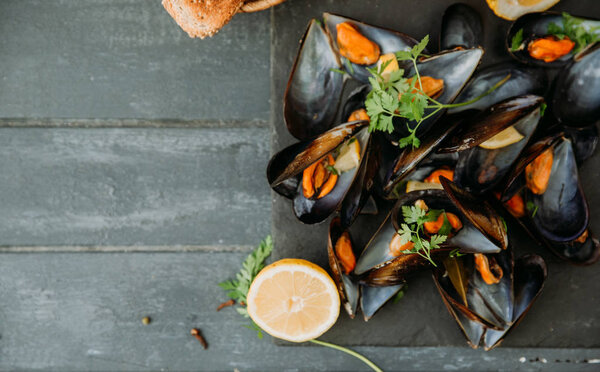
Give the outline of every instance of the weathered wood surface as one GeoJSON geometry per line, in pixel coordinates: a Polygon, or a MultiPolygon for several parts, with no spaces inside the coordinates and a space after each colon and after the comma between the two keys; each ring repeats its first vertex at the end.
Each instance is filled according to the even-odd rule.
{"type": "Polygon", "coordinates": [[[56,0],[4,0],[0,4],[0,117],[99,118],[150,118],[267,120],[269,113],[269,68],[270,36],[268,12],[238,16],[214,38],[201,41],[189,38],[166,13],[158,0],[96,0],[90,1],[56,0]]]}
{"type": "MultiPolygon", "coordinates": [[[[253,331],[243,328],[248,322],[230,307],[216,313],[216,306],[225,299],[217,283],[236,271],[246,253],[148,253],[144,254],[106,253],[100,254],[54,253],[50,254],[3,254],[0,269],[0,299],[0,370],[54,370],[58,371],[157,370],[255,371],[366,370],[365,366],[345,354],[319,347],[282,347],[274,345],[269,338],[258,340],[253,331]],[[209,344],[206,351],[189,333],[193,327],[201,329],[209,344]],[[151,324],[144,326],[140,320],[147,315],[152,318],[151,324]]],[[[571,370],[597,370],[598,365],[583,362],[599,358],[597,350],[524,350],[501,348],[488,353],[463,348],[405,348],[357,347],[358,351],[365,353],[387,371],[400,370],[530,370],[563,371],[567,366],[571,370]]]]}

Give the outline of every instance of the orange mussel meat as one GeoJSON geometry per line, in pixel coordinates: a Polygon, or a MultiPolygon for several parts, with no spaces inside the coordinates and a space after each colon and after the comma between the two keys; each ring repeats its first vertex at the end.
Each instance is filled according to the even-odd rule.
{"type": "Polygon", "coordinates": [[[454,177],[454,170],[446,168],[441,168],[432,172],[424,181],[424,182],[431,183],[435,183],[440,184],[440,177],[442,176],[450,180],[451,181],[453,181],[454,177]]]}
{"type": "Polygon", "coordinates": [[[477,269],[485,283],[489,285],[499,283],[503,276],[503,270],[498,264],[493,257],[490,260],[485,254],[476,253],[474,256],[476,269],[477,269]]]}
{"type": "Polygon", "coordinates": [[[431,234],[435,234],[439,232],[443,225],[446,218],[450,224],[453,230],[457,231],[462,228],[462,224],[459,218],[455,214],[447,212],[443,212],[445,213],[441,213],[435,221],[425,222],[423,226],[427,232],[431,234]]]}
{"type": "Polygon", "coordinates": [[[367,112],[363,107],[352,112],[348,118],[347,122],[361,120],[365,120],[369,121],[370,117],[368,116],[367,112]]]}
{"type": "MultiPolygon", "coordinates": [[[[428,97],[433,98],[437,98],[443,93],[444,87],[444,79],[437,79],[430,76],[420,76],[420,83],[417,81],[414,88],[411,93],[416,94],[419,90],[425,93],[428,97]]],[[[417,78],[415,77],[407,79],[408,84],[412,84],[412,79],[417,78]]],[[[402,96],[402,93],[399,94],[399,100],[402,96]]]]}
{"type": "Polygon", "coordinates": [[[370,65],[376,63],[380,56],[380,49],[378,45],[364,36],[349,22],[344,22],[336,25],[337,35],[337,43],[341,54],[353,63],[360,65],[370,65]]]}
{"type": "Polygon", "coordinates": [[[307,198],[311,198],[316,194],[318,200],[331,192],[337,183],[338,175],[332,172],[328,168],[328,166],[333,166],[335,163],[334,157],[330,154],[322,159],[314,163],[304,170],[302,180],[303,195],[307,198]]]}
{"type": "Polygon", "coordinates": [[[337,241],[335,245],[335,253],[342,266],[344,273],[348,274],[353,271],[356,265],[356,259],[353,251],[352,246],[351,240],[348,232],[344,232],[337,241]]]}
{"type": "Polygon", "coordinates": [[[550,178],[553,161],[553,153],[552,149],[547,149],[541,154],[531,163],[526,166],[525,173],[527,187],[535,194],[540,195],[545,192],[550,178]]]}
{"type": "Polygon", "coordinates": [[[389,244],[389,248],[390,254],[396,257],[400,256],[405,251],[412,250],[414,247],[414,242],[410,241],[404,244],[403,245],[401,240],[402,240],[400,235],[396,233],[392,238],[389,244]]]}
{"type": "Polygon", "coordinates": [[[531,57],[548,62],[552,62],[565,55],[570,53],[573,48],[575,43],[567,37],[561,40],[553,36],[548,36],[546,37],[537,39],[529,43],[528,47],[528,51],[531,57]]]}

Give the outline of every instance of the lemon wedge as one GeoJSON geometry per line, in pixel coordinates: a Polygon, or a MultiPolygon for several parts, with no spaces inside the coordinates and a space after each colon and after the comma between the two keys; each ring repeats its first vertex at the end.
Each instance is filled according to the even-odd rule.
{"type": "Polygon", "coordinates": [[[558,3],[561,0],[486,0],[489,7],[498,17],[508,20],[514,20],[525,14],[535,12],[541,12],[546,10],[558,3]]]}
{"type": "Polygon", "coordinates": [[[426,190],[431,189],[443,189],[442,185],[438,183],[420,182],[422,181],[409,180],[406,185],[406,192],[408,193],[414,191],[426,190]]]}
{"type": "Polygon", "coordinates": [[[480,144],[479,146],[485,149],[491,150],[496,149],[502,148],[518,142],[525,137],[520,133],[512,126],[511,126],[498,133],[492,137],[485,141],[480,144]]]}
{"type": "Polygon", "coordinates": [[[340,173],[348,171],[358,166],[360,162],[360,146],[359,141],[354,138],[348,141],[341,146],[339,154],[335,161],[334,168],[340,173]]]}
{"type": "Polygon", "coordinates": [[[308,261],[301,259],[283,259],[264,268],[253,281],[247,294],[247,311],[252,320],[262,329],[274,337],[294,342],[302,342],[317,338],[334,325],[339,315],[340,303],[339,295],[335,284],[331,277],[320,267],[308,261]]]}
{"type": "Polygon", "coordinates": [[[385,81],[388,81],[391,73],[394,71],[399,70],[399,65],[395,53],[388,53],[380,56],[380,57],[377,63],[377,67],[378,71],[385,63],[388,63],[381,73],[382,76],[385,81]]]}

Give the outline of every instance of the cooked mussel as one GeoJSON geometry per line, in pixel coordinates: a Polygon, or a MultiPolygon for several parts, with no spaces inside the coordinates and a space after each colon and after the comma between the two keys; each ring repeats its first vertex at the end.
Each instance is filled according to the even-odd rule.
{"type": "Polygon", "coordinates": [[[481,17],[471,6],[461,3],[456,3],[447,8],[443,16],[442,21],[440,41],[440,50],[444,50],[453,49],[457,47],[470,48],[481,46],[483,41],[483,27],[481,17]]]}
{"type": "MultiPolygon", "coordinates": [[[[495,187],[509,172],[513,164],[518,158],[536,129],[541,118],[541,106],[544,102],[542,97],[529,95],[510,99],[501,105],[492,106],[491,114],[481,116],[482,124],[471,122],[476,126],[485,126],[485,131],[489,132],[490,138],[476,146],[460,153],[458,162],[456,166],[456,182],[462,187],[474,193],[484,193],[495,187]],[[502,110],[516,110],[513,121],[503,121],[511,116],[505,115],[498,115],[502,110]],[[494,134],[495,125],[498,132],[494,134]],[[506,127],[506,123],[511,125],[506,127]]],[[[483,130],[476,134],[482,134],[483,130]]]]}
{"type": "Polygon", "coordinates": [[[477,266],[476,258],[470,255],[463,257],[453,258],[442,267],[438,267],[434,272],[433,279],[448,310],[456,321],[471,347],[476,348],[483,344],[484,350],[489,350],[497,346],[508,332],[522,319],[542,290],[547,274],[545,262],[541,257],[534,255],[526,255],[513,262],[512,253],[510,249],[495,255],[484,255],[486,261],[498,266],[496,275],[501,276],[497,283],[489,283],[484,280],[485,276],[489,275],[484,267],[477,266]]]}
{"type": "Polygon", "coordinates": [[[293,207],[296,217],[305,223],[317,223],[322,221],[338,209],[355,181],[359,180],[360,169],[367,164],[364,160],[369,147],[370,135],[367,130],[368,122],[364,121],[357,121],[340,125],[324,133],[313,140],[296,143],[282,150],[273,156],[267,167],[267,178],[272,188],[277,192],[293,200],[293,207]],[[292,185],[296,185],[296,191],[291,190],[292,185]],[[289,179],[296,179],[292,182],[288,182],[289,179]]]}
{"type": "Polygon", "coordinates": [[[598,143],[599,138],[598,129],[594,124],[583,128],[569,127],[564,127],[565,134],[571,141],[574,147],[575,154],[578,164],[580,165],[594,154],[598,143]]]}
{"type": "Polygon", "coordinates": [[[556,81],[556,86],[552,102],[552,109],[555,117],[562,123],[570,126],[581,127],[595,124],[600,118],[600,42],[598,42],[582,52],[576,55],[568,66],[563,69],[559,74],[556,81]]]}
{"type": "MultiPolygon", "coordinates": [[[[515,58],[521,62],[542,67],[558,67],[566,65],[578,50],[574,41],[567,36],[563,37],[564,32],[557,32],[556,30],[564,29],[564,23],[565,16],[555,12],[546,12],[542,13],[532,13],[524,15],[513,22],[508,32],[506,42],[506,46],[510,54],[515,58]],[[552,33],[562,34],[557,36],[552,33]]],[[[590,30],[597,29],[600,25],[600,21],[581,17],[575,17],[585,29],[590,30]]]]}
{"type": "Polygon", "coordinates": [[[342,228],[341,221],[338,216],[331,221],[329,229],[328,248],[328,255],[329,265],[332,272],[332,276],[337,286],[341,301],[345,309],[352,319],[356,314],[359,298],[359,285],[351,275],[356,263],[356,255],[354,251],[354,244],[349,232],[342,228]]]}
{"type": "MultiPolygon", "coordinates": [[[[364,83],[368,83],[368,78],[372,75],[368,72],[367,67],[373,67],[381,57],[400,51],[409,50],[418,42],[408,35],[395,31],[371,25],[349,18],[329,13],[324,13],[323,15],[325,26],[336,48],[340,53],[346,64],[346,71],[354,78],[364,83]],[[359,59],[354,59],[351,55],[359,55],[359,59]],[[351,48],[360,48],[355,53],[351,48]],[[350,43],[349,45],[345,45],[347,39],[350,43]],[[354,62],[350,62],[349,58],[353,58],[354,62]],[[342,36],[340,30],[345,33],[342,36]],[[340,40],[341,36],[345,38],[340,40]]],[[[400,63],[399,68],[405,68],[409,65],[400,63]]]]}
{"type": "Polygon", "coordinates": [[[343,75],[336,73],[331,69],[340,69],[341,65],[337,54],[331,44],[329,37],[319,22],[313,19],[310,23],[303,39],[289,78],[284,97],[284,118],[289,131],[296,138],[304,140],[324,132],[332,126],[342,93],[344,82],[343,75]]]}

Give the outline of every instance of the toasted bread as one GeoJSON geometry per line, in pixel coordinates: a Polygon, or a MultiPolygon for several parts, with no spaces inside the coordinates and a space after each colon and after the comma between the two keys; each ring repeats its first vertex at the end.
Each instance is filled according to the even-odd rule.
{"type": "Polygon", "coordinates": [[[244,3],[244,0],[163,0],[162,5],[183,30],[187,32],[190,37],[198,37],[202,38],[213,35],[231,19],[244,3]]]}

